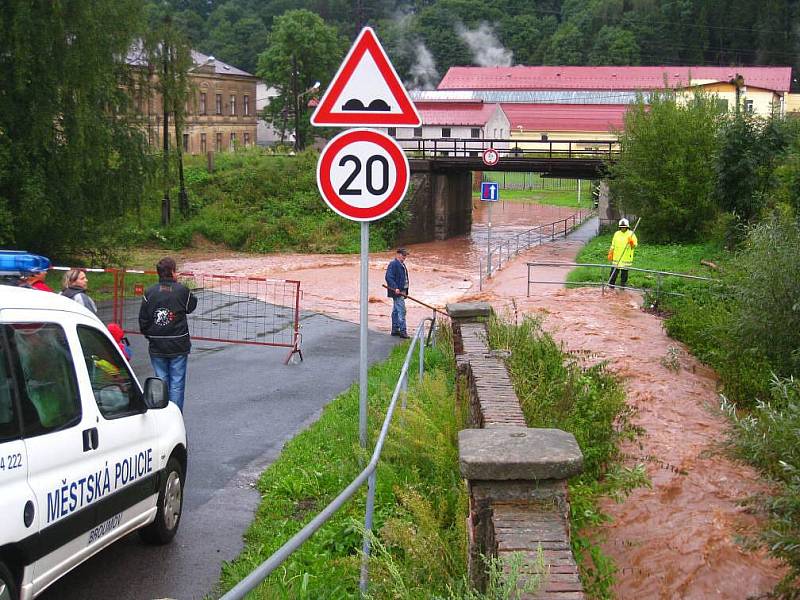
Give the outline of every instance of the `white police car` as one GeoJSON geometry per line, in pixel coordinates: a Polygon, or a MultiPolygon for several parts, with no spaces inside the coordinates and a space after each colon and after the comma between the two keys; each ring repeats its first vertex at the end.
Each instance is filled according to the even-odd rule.
{"type": "Polygon", "coordinates": [[[164,382],[150,377],[142,390],[131,369],[101,321],[77,303],[57,294],[0,285],[0,600],[32,599],[63,575],[105,547],[137,528],[146,541],[164,545],[173,538],[180,523],[187,458],[186,436],[182,416],[177,407],[167,401],[164,382]]]}

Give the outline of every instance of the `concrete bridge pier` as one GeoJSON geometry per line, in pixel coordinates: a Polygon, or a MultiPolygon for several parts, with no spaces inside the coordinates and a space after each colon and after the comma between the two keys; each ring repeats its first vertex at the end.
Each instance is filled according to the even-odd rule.
{"type": "Polygon", "coordinates": [[[472,218],[472,181],[471,170],[459,171],[437,172],[430,170],[421,170],[416,164],[412,174],[408,192],[404,204],[410,215],[410,221],[398,237],[401,243],[414,243],[447,239],[455,236],[468,234],[471,230],[472,218]]]}

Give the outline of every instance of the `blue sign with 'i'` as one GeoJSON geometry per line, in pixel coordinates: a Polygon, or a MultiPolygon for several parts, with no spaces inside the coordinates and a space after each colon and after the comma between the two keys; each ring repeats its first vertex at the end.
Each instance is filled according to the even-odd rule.
{"type": "Polygon", "coordinates": [[[495,182],[481,182],[481,201],[487,201],[494,202],[499,201],[499,184],[495,182]]]}

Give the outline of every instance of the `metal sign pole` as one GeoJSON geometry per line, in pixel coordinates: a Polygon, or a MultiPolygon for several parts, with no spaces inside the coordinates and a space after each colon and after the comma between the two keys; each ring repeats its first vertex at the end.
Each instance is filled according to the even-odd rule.
{"type": "Polygon", "coordinates": [[[488,219],[487,242],[487,277],[491,277],[492,270],[491,251],[491,232],[492,222],[491,224],[492,206],[493,202],[488,202],[488,219]]]}
{"type": "Polygon", "coordinates": [[[360,356],[359,379],[359,436],[361,448],[367,449],[367,417],[368,397],[367,393],[368,335],[368,271],[369,249],[369,222],[361,222],[361,250],[360,273],[360,356]]]}

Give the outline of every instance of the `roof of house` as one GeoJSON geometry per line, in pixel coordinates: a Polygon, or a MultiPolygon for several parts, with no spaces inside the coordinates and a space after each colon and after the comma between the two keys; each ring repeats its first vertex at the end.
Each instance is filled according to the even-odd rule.
{"type": "Polygon", "coordinates": [[[590,132],[609,132],[613,129],[622,129],[624,125],[624,115],[629,105],[600,105],[548,104],[531,105],[517,104],[503,104],[502,107],[510,122],[510,131],[516,131],[520,125],[523,130],[544,132],[561,131],[590,132]]]}
{"type": "Polygon", "coordinates": [[[520,66],[510,67],[451,67],[437,86],[437,90],[602,90],[647,90],[663,88],[667,85],[672,88],[716,82],[728,82],[738,74],[743,76],[745,85],[781,92],[789,91],[791,76],[791,67],[719,67],[697,66],[652,66],[646,67],[624,66],[520,66]]]}
{"type": "MultiPolygon", "coordinates": [[[[213,56],[206,55],[195,50],[191,50],[191,56],[195,67],[201,67],[207,65],[213,64],[215,73],[221,75],[233,75],[251,77],[255,77],[254,75],[214,58],[213,56]]],[[[138,40],[131,45],[128,51],[125,59],[127,64],[132,66],[143,67],[147,65],[148,61],[148,57],[141,40],[138,40]]]]}
{"type": "Polygon", "coordinates": [[[416,102],[415,104],[420,114],[423,125],[468,126],[485,126],[487,122],[495,111],[499,108],[499,104],[486,104],[479,101],[467,101],[465,102],[416,102]]]}
{"type": "Polygon", "coordinates": [[[243,70],[239,69],[212,56],[206,55],[195,50],[192,50],[192,60],[196,66],[202,66],[212,61],[215,67],[215,73],[219,75],[234,75],[250,77],[255,77],[254,75],[243,70]]]}

